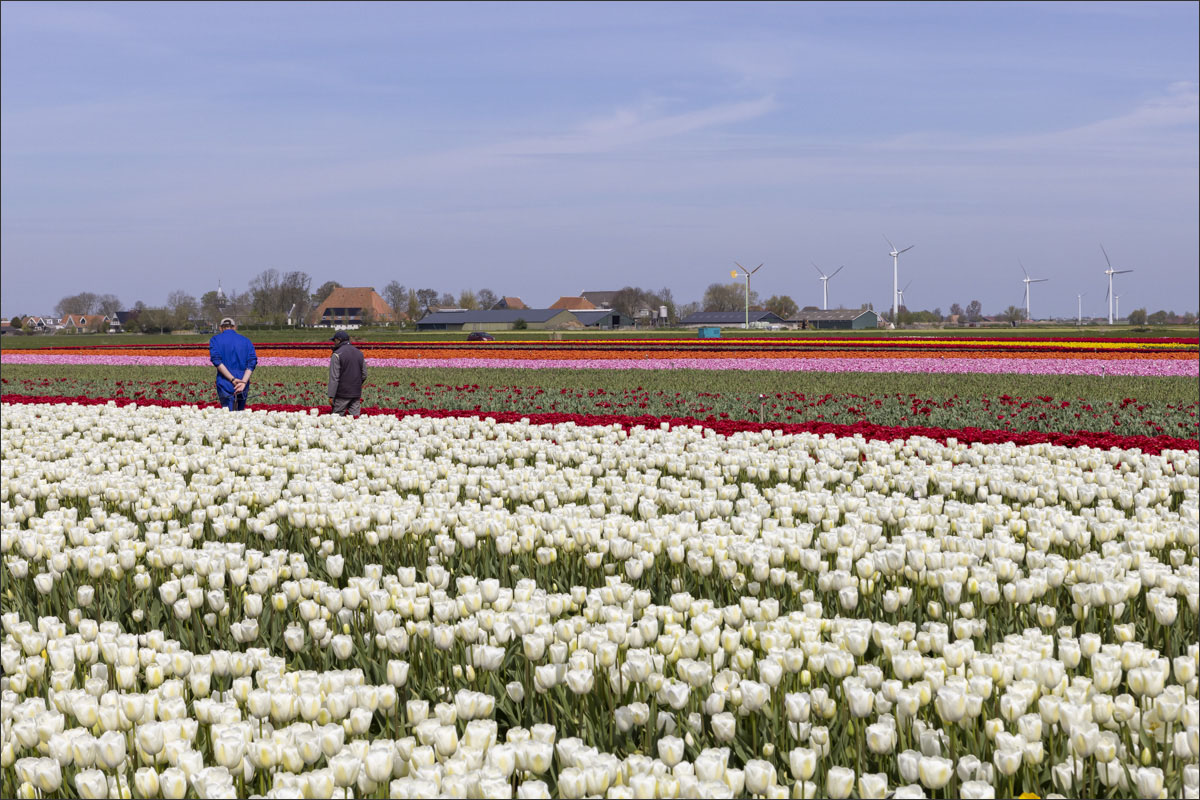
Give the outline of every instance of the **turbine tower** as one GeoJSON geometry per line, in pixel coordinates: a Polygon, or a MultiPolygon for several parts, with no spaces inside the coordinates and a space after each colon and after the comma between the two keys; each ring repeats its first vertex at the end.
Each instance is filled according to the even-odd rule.
{"type": "MultiPolygon", "coordinates": [[[[737,262],[735,262],[736,266],[744,273],[746,283],[745,286],[745,328],[749,330],[749,288],[750,276],[759,270],[764,265],[761,263],[752,270],[748,270],[737,262]]],[[[736,279],[739,273],[733,269],[730,276],[736,279]]]]}
{"type": "Polygon", "coordinates": [[[1025,275],[1023,281],[1025,285],[1025,294],[1024,298],[1026,310],[1026,320],[1031,320],[1030,305],[1030,284],[1038,282],[1045,282],[1049,279],[1032,279],[1028,274],[1019,258],[1018,261],[1025,275]]]}
{"type": "Polygon", "coordinates": [[[902,253],[912,249],[916,245],[911,245],[903,249],[898,250],[894,244],[885,235],[884,237],[891,248],[890,254],[893,258],[894,265],[893,286],[893,318],[892,320],[893,326],[896,322],[896,317],[898,313],[899,299],[898,270],[898,256],[902,253]]]}
{"type": "Polygon", "coordinates": [[[904,293],[908,288],[911,283],[911,279],[910,281],[906,282],[905,286],[897,291],[898,298],[898,302],[899,306],[903,306],[903,297],[904,293]]]}
{"type": "Polygon", "coordinates": [[[1108,277],[1108,288],[1106,294],[1106,299],[1109,305],[1108,325],[1114,325],[1114,305],[1112,288],[1113,282],[1113,275],[1129,273],[1133,271],[1132,269],[1120,270],[1115,270],[1112,266],[1106,251],[1101,243],[1101,248],[1106,259],[1107,267],[1105,273],[1108,277]]]}
{"type": "Polygon", "coordinates": [[[1082,297],[1086,295],[1086,292],[1084,293],[1077,294],[1077,326],[1081,326],[1082,322],[1082,297]]]}
{"type": "Polygon", "coordinates": [[[1119,305],[1120,295],[1114,295],[1115,307],[1115,315],[1118,322],[1120,318],[1119,311],[1119,305]]]}
{"type": "Polygon", "coordinates": [[[823,286],[823,310],[828,310],[828,281],[844,268],[844,265],[840,266],[835,272],[830,275],[826,276],[815,263],[813,263],[814,269],[816,269],[820,276],[823,286]]]}

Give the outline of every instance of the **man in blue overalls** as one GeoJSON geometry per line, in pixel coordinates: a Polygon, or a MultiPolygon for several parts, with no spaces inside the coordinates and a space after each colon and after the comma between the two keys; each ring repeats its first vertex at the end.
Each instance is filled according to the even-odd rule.
{"type": "Polygon", "coordinates": [[[232,318],[226,317],[220,323],[221,332],[210,339],[210,360],[217,369],[216,387],[219,401],[223,407],[229,410],[244,410],[246,406],[250,377],[257,364],[257,358],[253,343],[248,338],[236,332],[236,323],[232,318]]]}

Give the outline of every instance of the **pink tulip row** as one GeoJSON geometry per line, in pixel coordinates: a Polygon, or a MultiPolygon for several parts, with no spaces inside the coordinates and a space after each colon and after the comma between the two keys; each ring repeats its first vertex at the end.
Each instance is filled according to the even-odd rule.
{"type": "MultiPolygon", "coordinates": [[[[962,357],[864,358],[770,358],[704,359],[680,358],[604,359],[508,359],[459,357],[455,358],[370,358],[369,365],[377,367],[417,368],[604,369],[745,370],[819,372],[1023,374],[1044,375],[1100,375],[1150,377],[1200,377],[1200,360],[1158,359],[1007,359],[962,357]]],[[[180,356],[84,355],[41,354],[33,352],[7,352],[0,355],[0,364],[138,366],[210,366],[208,358],[180,356]]],[[[263,357],[258,366],[293,367],[323,367],[328,363],[325,359],[294,357],[263,357]]]]}

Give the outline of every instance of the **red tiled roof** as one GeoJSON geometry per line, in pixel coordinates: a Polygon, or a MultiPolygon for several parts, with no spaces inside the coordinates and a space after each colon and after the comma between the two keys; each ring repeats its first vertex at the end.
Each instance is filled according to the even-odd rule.
{"type": "Polygon", "coordinates": [[[313,311],[311,319],[314,324],[320,322],[327,309],[343,308],[361,310],[355,316],[359,315],[364,310],[370,313],[376,321],[383,322],[393,321],[396,317],[393,311],[379,294],[372,287],[339,287],[334,289],[327,299],[313,311]]]}
{"type": "Polygon", "coordinates": [[[582,297],[563,296],[548,308],[555,309],[578,310],[592,310],[596,308],[594,304],[582,297]]]}

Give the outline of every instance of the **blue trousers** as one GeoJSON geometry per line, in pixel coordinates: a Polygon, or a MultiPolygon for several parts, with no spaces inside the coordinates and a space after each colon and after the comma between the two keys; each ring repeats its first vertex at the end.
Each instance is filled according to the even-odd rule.
{"type": "Polygon", "coordinates": [[[225,392],[218,386],[217,391],[219,402],[226,410],[236,411],[245,410],[248,397],[248,388],[241,393],[225,392]]]}

